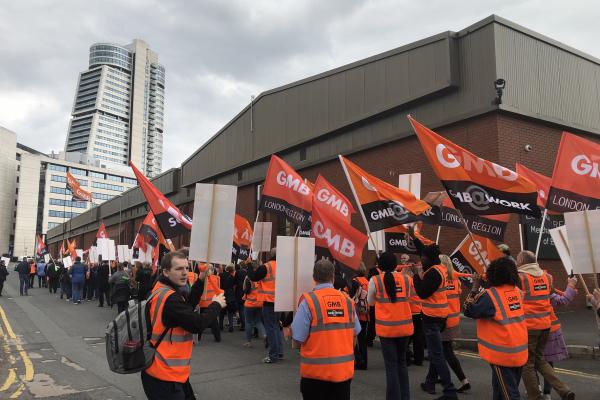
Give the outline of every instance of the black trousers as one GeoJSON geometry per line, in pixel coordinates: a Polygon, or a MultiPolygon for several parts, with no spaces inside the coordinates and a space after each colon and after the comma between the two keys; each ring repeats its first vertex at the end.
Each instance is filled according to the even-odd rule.
{"type": "Polygon", "coordinates": [[[2,292],[4,284],[4,280],[1,280],[0,283],[0,294],[1,296],[2,292]]]}
{"type": "Polygon", "coordinates": [[[492,400],[517,400],[521,399],[519,391],[519,384],[521,379],[522,367],[504,367],[490,364],[492,371],[492,389],[493,391],[492,400]]]}
{"type": "Polygon", "coordinates": [[[301,378],[300,389],[304,400],[349,400],[350,398],[351,379],[343,382],[331,382],[307,378],[301,378]]]}
{"type": "MultiPolygon", "coordinates": [[[[218,318],[217,318],[211,323],[210,327],[211,331],[213,334],[215,341],[220,342],[221,340],[221,332],[220,330],[218,318]]],[[[201,308],[200,310],[201,314],[205,312],[206,308],[201,308]]],[[[203,333],[199,333],[201,334],[198,334],[198,338],[201,339],[203,333]]]]}
{"type": "Polygon", "coordinates": [[[110,306],[110,299],[108,293],[108,287],[104,287],[106,288],[99,288],[98,291],[98,296],[99,304],[100,306],[104,306],[104,300],[106,296],[107,305],[110,306]]]}
{"type": "MultiPolygon", "coordinates": [[[[367,327],[367,331],[366,340],[368,345],[372,346],[375,338],[376,337],[375,326],[374,322],[373,323],[369,323],[367,327]]],[[[376,321],[375,320],[375,307],[371,306],[369,308],[369,321],[376,321]]]]}
{"type": "Polygon", "coordinates": [[[371,322],[360,320],[361,330],[357,337],[357,343],[354,350],[355,359],[355,363],[356,367],[363,368],[367,368],[368,364],[367,334],[368,324],[371,322]]]}
{"type": "Polygon", "coordinates": [[[422,314],[413,314],[412,318],[414,329],[414,333],[410,338],[410,342],[412,342],[412,350],[413,360],[406,359],[417,365],[422,365],[424,359],[425,337],[423,327],[422,314]]]}
{"type": "Polygon", "coordinates": [[[192,388],[189,379],[184,383],[164,381],[160,380],[149,375],[142,371],[141,374],[141,378],[144,391],[149,400],[194,400],[196,399],[192,388]]]}
{"type": "Polygon", "coordinates": [[[59,285],[58,277],[49,277],[48,280],[48,286],[50,293],[56,293],[59,285]]]}

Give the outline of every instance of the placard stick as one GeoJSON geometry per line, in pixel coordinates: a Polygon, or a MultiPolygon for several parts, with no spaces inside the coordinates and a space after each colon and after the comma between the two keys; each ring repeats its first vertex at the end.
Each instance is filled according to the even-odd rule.
{"type": "Polygon", "coordinates": [[[591,234],[589,226],[589,222],[587,213],[587,209],[583,213],[585,222],[586,230],[586,232],[592,265],[593,270],[594,274],[594,278],[595,288],[599,288],[598,276],[597,272],[596,262],[594,254],[594,251],[591,240],[591,234]]]}
{"type": "MultiPolygon", "coordinates": [[[[211,248],[210,249],[212,230],[213,221],[214,207],[215,193],[216,189],[215,185],[212,185],[211,204],[208,232],[207,241],[207,257],[206,263],[209,264],[211,248]]],[[[203,293],[207,293],[207,288],[208,276],[205,276],[203,293]]],[[[218,294],[218,290],[214,292],[218,294]]]]}
{"type": "MultiPolygon", "coordinates": [[[[566,238],[565,238],[562,230],[559,230],[558,232],[563,245],[569,254],[570,257],[570,251],[566,238]]],[[[578,278],[581,282],[585,291],[586,295],[589,295],[590,293],[586,283],[582,275],[581,274],[577,274],[578,278]]]]}
{"type": "Polygon", "coordinates": [[[487,269],[488,265],[486,260],[483,256],[478,245],[477,245],[473,235],[470,230],[467,224],[465,219],[462,214],[462,213],[459,209],[455,209],[459,215],[468,234],[475,248],[483,263],[484,263],[485,269],[487,269]]]}
{"type": "Polygon", "coordinates": [[[441,226],[442,225],[438,226],[437,232],[436,239],[435,243],[438,244],[439,244],[439,240],[441,232],[441,226]]]}
{"type": "Polygon", "coordinates": [[[297,308],[297,290],[298,262],[298,239],[297,234],[294,238],[294,254],[293,277],[294,280],[293,285],[293,311],[296,312],[297,308]]]}
{"type": "Polygon", "coordinates": [[[519,234],[520,246],[520,250],[523,251],[524,249],[523,240],[522,227],[522,226],[519,222],[518,226],[519,234]]]}
{"type": "Polygon", "coordinates": [[[535,255],[537,260],[538,255],[542,237],[544,226],[545,221],[547,214],[547,209],[544,209],[544,211],[540,228],[540,230],[536,247],[535,255]]]}

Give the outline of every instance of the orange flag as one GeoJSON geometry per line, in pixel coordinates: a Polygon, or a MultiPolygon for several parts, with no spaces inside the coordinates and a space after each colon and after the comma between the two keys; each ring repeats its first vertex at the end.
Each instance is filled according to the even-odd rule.
{"type": "Polygon", "coordinates": [[[72,198],[76,200],[87,201],[92,201],[92,197],[91,192],[86,191],[82,189],[80,184],[78,180],[67,170],[67,187],[72,193],[72,198]]]}
{"type": "Polygon", "coordinates": [[[416,215],[423,213],[431,208],[429,204],[416,198],[412,193],[398,188],[371,175],[344,157],[339,156],[339,158],[366,226],[372,232],[381,230],[406,223],[416,215]]]}
{"type": "Polygon", "coordinates": [[[500,258],[505,256],[490,239],[484,238],[473,234],[475,241],[473,242],[468,234],[450,256],[452,262],[455,270],[462,273],[471,273],[476,272],[481,275],[485,272],[485,268],[491,261],[500,258]],[[475,246],[479,248],[478,252],[475,246]]]}
{"type": "Polygon", "coordinates": [[[540,216],[541,212],[537,204],[537,193],[535,185],[530,181],[517,173],[495,163],[481,158],[438,135],[409,116],[408,118],[416,134],[424,152],[434,170],[444,186],[456,208],[467,214],[476,215],[484,215],[513,213],[540,216]]]}
{"type": "Polygon", "coordinates": [[[356,211],[348,199],[323,177],[319,175],[313,187],[314,199],[313,198],[314,203],[321,205],[334,212],[332,213],[348,223],[351,221],[351,217],[356,211]]]}

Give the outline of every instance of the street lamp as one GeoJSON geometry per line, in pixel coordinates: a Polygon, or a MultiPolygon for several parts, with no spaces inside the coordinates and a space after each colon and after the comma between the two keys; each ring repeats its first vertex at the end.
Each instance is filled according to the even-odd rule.
{"type": "Polygon", "coordinates": [[[497,106],[498,105],[502,104],[502,99],[503,91],[506,85],[506,81],[504,79],[500,78],[494,81],[494,85],[496,92],[496,99],[495,97],[494,102],[497,106]]]}

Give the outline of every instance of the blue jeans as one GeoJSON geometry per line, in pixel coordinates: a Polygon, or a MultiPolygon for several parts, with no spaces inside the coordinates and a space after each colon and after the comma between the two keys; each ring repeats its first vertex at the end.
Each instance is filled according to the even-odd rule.
{"type": "Polygon", "coordinates": [[[444,389],[443,390],[444,395],[450,398],[457,398],[456,389],[452,383],[449,369],[443,351],[441,335],[445,322],[437,322],[427,317],[423,317],[423,324],[427,346],[430,361],[429,368],[425,383],[429,386],[434,386],[439,375],[444,389]]]}
{"type": "Polygon", "coordinates": [[[251,342],[252,338],[253,328],[256,327],[258,331],[259,338],[263,338],[265,335],[265,328],[262,321],[261,314],[261,307],[251,307],[253,308],[244,307],[245,327],[245,334],[247,342],[251,342]]]}
{"type": "Polygon", "coordinates": [[[394,400],[398,399],[405,400],[410,400],[409,381],[408,371],[406,361],[406,351],[409,337],[404,337],[390,338],[380,337],[382,351],[386,372],[386,400],[394,400]]]}
{"type": "Polygon", "coordinates": [[[283,338],[279,324],[279,313],[274,312],[274,303],[263,305],[262,310],[263,320],[266,333],[269,344],[268,355],[271,360],[275,362],[279,359],[279,355],[283,353],[283,338]]]}
{"type": "Polygon", "coordinates": [[[19,276],[20,282],[20,287],[19,285],[20,295],[27,295],[28,293],[29,281],[29,277],[26,275],[21,275],[19,276]]]}
{"type": "Polygon", "coordinates": [[[78,283],[74,282],[72,282],[72,299],[74,303],[82,300],[83,284],[83,282],[78,283]]]}

